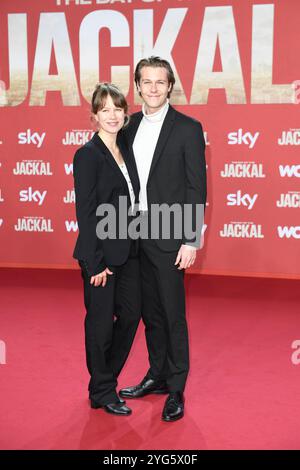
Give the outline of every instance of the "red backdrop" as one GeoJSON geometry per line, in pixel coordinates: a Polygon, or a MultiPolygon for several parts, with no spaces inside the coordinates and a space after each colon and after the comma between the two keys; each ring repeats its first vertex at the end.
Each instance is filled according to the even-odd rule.
{"type": "Polygon", "coordinates": [[[72,254],[76,233],[72,170],[72,161],[75,149],[91,136],[88,99],[97,80],[115,81],[127,95],[132,113],[141,107],[134,90],[132,77],[135,63],[143,56],[158,54],[170,60],[176,72],[177,84],[171,101],[179,110],[200,120],[206,133],[208,176],[208,205],[206,213],[205,245],[199,254],[195,272],[300,278],[299,246],[300,242],[300,165],[299,156],[300,134],[300,114],[299,110],[300,86],[299,26],[300,4],[298,0],[268,1],[132,0],[45,0],[38,2],[31,0],[2,0],[0,7],[0,115],[0,266],[75,267],[72,254]]]}

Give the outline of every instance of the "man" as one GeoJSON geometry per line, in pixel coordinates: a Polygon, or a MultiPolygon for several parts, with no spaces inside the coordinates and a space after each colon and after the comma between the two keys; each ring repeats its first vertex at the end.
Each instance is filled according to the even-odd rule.
{"type": "MultiPolygon", "coordinates": [[[[135,81],[138,91],[144,102],[142,111],[132,115],[130,123],[126,131],[128,142],[134,154],[141,186],[139,210],[148,217],[153,204],[176,204],[182,207],[187,203],[192,209],[192,222],[195,227],[196,206],[206,202],[206,183],[205,144],[201,124],[195,120],[178,112],[168,103],[175,81],[174,73],[169,63],[161,58],[153,56],[138,62],[135,72],[135,81]]],[[[168,240],[161,235],[156,239],[141,239],[140,246],[142,284],[142,316],[144,324],[150,365],[148,372],[140,384],[120,390],[120,397],[133,398],[142,397],[150,393],[157,394],[169,393],[162,414],[162,419],[166,421],[174,421],[184,416],[184,398],[183,394],[189,368],[188,334],[185,313],[184,270],[193,265],[196,258],[196,250],[192,240],[187,240],[184,235],[179,239],[174,236],[174,225],[168,240]]]]}

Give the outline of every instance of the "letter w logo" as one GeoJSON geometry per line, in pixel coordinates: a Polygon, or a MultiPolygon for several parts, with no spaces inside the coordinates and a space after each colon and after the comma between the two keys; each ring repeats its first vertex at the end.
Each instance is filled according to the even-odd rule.
{"type": "Polygon", "coordinates": [[[288,239],[292,237],[298,239],[300,239],[300,226],[293,226],[289,227],[287,226],[281,227],[283,226],[278,226],[278,234],[280,238],[288,238],[288,239]]]}
{"type": "Polygon", "coordinates": [[[285,177],[286,176],[291,177],[295,176],[296,177],[300,177],[300,165],[284,165],[286,166],[280,165],[279,168],[279,170],[281,177],[285,177]]]}
{"type": "Polygon", "coordinates": [[[64,164],[65,171],[66,175],[74,174],[73,173],[73,165],[72,163],[70,164],[64,164]]]}
{"type": "Polygon", "coordinates": [[[66,220],[65,222],[66,230],[69,232],[74,231],[72,232],[76,232],[78,229],[78,225],[77,221],[70,221],[66,220]]]}

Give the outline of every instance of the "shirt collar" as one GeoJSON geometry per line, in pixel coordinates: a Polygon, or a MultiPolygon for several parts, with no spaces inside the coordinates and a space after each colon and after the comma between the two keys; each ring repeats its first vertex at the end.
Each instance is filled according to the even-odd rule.
{"type": "Polygon", "coordinates": [[[150,114],[146,114],[145,107],[145,103],[143,103],[142,110],[144,118],[148,121],[153,123],[156,122],[162,121],[165,117],[167,113],[169,106],[169,100],[167,100],[165,104],[160,110],[155,113],[150,114]]]}

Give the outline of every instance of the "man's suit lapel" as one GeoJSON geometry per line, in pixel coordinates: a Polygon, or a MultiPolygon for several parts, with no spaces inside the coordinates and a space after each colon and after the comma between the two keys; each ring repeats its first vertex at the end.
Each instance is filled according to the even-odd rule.
{"type": "MultiPolygon", "coordinates": [[[[174,123],[176,114],[176,110],[170,105],[166,116],[163,123],[157,143],[154,153],[151,165],[149,174],[148,179],[149,180],[153,172],[154,168],[160,157],[168,138],[174,123]]],[[[140,112],[135,115],[135,117],[130,124],[129,131],[127,135],[127,139],[129,148],[129,157],[135,168],[136,173],[138,174],[133,149],[133,143],[138,129],[144,114],[140,112]]]]}
{"type": "Polygon", "coordinates": [[[151,176],[156,165],[160,157],[165,146],[175,120],[176,110],[171,106],[169,106],[169,108],[163,123],[156,146],[153,157],[149,173],[148,181],[150,180],[151,176]]]}

